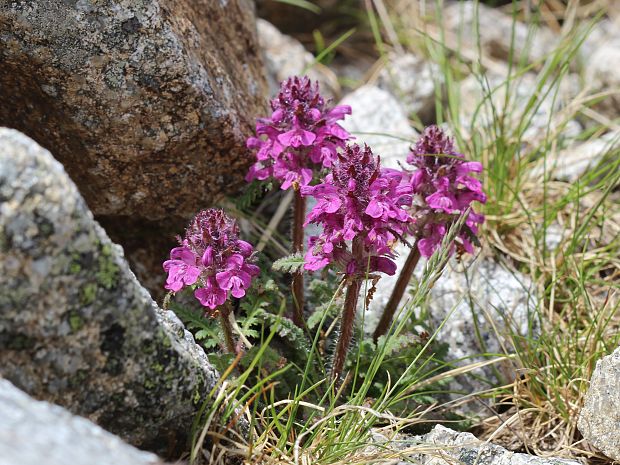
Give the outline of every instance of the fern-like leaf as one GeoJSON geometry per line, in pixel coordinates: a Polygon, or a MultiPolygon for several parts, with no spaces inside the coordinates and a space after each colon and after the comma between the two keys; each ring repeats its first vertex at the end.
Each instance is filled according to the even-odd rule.
{"type": "Polygon", "coordinates": [[[279,271],[287,273],[295,273],[302,269],[302,268],[305,263],[305,259],[301,253],[296,253],[289,256],[284,257],[275,261],[272,266],[275,271],[279,271]]]}

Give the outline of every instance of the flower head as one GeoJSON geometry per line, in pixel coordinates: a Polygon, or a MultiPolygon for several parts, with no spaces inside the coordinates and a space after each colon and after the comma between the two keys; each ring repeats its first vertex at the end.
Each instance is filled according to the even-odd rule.
{"type": "Polygon", "coordinates": [[[392,246],[411,219],[405,209],[411,202],[411,188],[402,172],[395,170],[381,169],[379,162],[368,146],[350,145],[340,154],[331,173],[326,176],[321,184],[302,187],[302,195],[315,197],[317,203],[307,217],[306,223],[322,224],[323,230],[321,234],[310,238],[305,268],[309,270],[317,270],[333,262],[349,275],[378,271],[393,275],[396,267],[393,261],[392,246]]]}
{"type": "Polygon", "coordinates": [[[336,158],[338,149],[345,147],[345,141],[352,137],[337,122],[352,112],[350,106],[337,106],[331,109],[319,92],[318,82],[313,84],[307,77],[293,77],[282,82],[278,96],[271,101],[272,114],[270,118],[259,119],[256,125],[256,137],[250,137],[247,142],[247,147],[255,152],[257,161],[250,169],[246,177],[248,181],[255,179],[263,180],[272,177],[281,183],[281,188],[285,190],[292,186],[296,188],[310,184],[314,168],[330,167],[336,158]]]}
{"type": "Polygon", "coordinates": [[[229,293],[238,298],[243,297],[253,277],[259,274],[259,268],[253,264],[253,247],[238,237],[238,225],[220,209],[208,209],[200,212],[194,217],[186,230],[184,238],[179,238],[180,246],[172,249],[169,260],[165,261],[163,266],[168,275],[165,288],[175,292],[186,286],[198,284],[194,294],[202,305],[213,310],[225,302],[229,293]]]}
{"type": "Polygon", "coordinates": [[[473,211],[470,207],[474,200],[485,204],[486,200],[480,181],[470,174],[482,172],[482,165],[478,162],[466,161],[463,155],[456,151],[452,140],[438,126],[428,126],[407,157],[407,161],[417,169],[410,176],[411,185],[414,196],[414,208],[412,228],[418,239],[417,245],[421,255],[428,257],[434,252],[447,232],[450,223],[457,219],[461,214],[470,209],[464,225],[458,236],[457,247],[469,253],[473,252],[472,240],[478,232],[478,227],[484,220],[484,216],[473,211]]]}

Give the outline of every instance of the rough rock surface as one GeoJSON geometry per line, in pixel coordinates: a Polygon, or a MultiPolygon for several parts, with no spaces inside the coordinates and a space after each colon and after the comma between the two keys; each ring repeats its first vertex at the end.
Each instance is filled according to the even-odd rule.
{"type": "Polygon", "coordinates": [[[406,158],[409,148],[419,135],[410,125],[407,117],[398,101],[387,91],[371,85],[364,85],[345,97],[339,104],[346,105],[351,105],[353,117],[347,117],[341,125],[356,137],[355,143],[367,143],[372,149],[374,154],[380,156],[382,166],[387,167],[398,168],[398,161],[403,162],[406,158]]]}
{"type": "Polygon", "coordinates": [[[506,61],[510,58],[511,43],[514,23],[514,48],[513,59],[517,62],[524,58],[531,62],[542,61],[558,42],[558,38],[549,29],[528,25],[519,21],[514,22],[512,17],[486,5],[469,0],[453,3],[445,8],[442,15],[445,28],[458,35],[459,39],[462,43],[462,47],[475,51],[479,48],[475,42],[478,32],[480,37],[480,45],[484,54],[496,59],[506,61]]]}
{"type": "Polygon", "coordinates": [[[589,390],[586,395],[584,406],[581,411],[578,422],[578,427],[585,439],[609,457],[615,460],[620,460],[620,430],[618,426],[620,422],[620,411],[618,407],[620,403],[620,347],[611,354],[598,361],[590,382],[589,390]]]}
{"type": "Polygon", "coordinates": [[[577,465],[581,462],[566,459],[554,458],[544,458],[521,453],[514,453],[496,445],[480,441],[473,435],[469,433],[460,433],[439,425],[426,435],[408,438],[402,441],[398,441],[397,445],[405,449],[424,449],[424,452],[413,452],[409,457],[407,462],[402,461],[397,464],[402,465],[406,463],[415,463],[421,465],[444,465],[456,463],[466,465],[577,465]]]}
{"type": "Polygon", "coordinates": [[[413,114],[420,118],[422,122],[429,123],[434,121],[435,113],[435,84],[434,79],[439,75],[437,66],[416,55],[407,53],[400,55],[396,54],[389,57],[379,74],[377,85],[393,94],[403,107],[408,116],[413,114]]]}
{"type": "Polygon", "coordinates": [[[124,443],[118,438],[85,419],[73,415],[61,407],[34,400],[7,381],[0,378],[0,465],[91,465],[95,462],[99,465],[152,465],[161,463],[154,454],[140,451],[124,443]]]}
{"type": "MultiPolygon", "coordinates": [[[[430,317],[431,330],[441,328],[437,335],[437,342],[449,344],[448,359],[454,361],[455,366],[466,366],[476,362],[488,360],[479,354],[495,354],[500,355],[514,351],[509,335],[511,331],[524,336],[536,333],[538,326],[535,317],[536,302],[531,288],[532,284],[528,277],[508,270],[490,259],[480,257],[460,264],[453,258],[431,290],[426,305],[427,313],[430,317]]],[[[477,376],[459,376],[450,381],[450,385],[446,390],[454,391],[450,398],[455,399],[464,394],[479,392],[497,384],[497,373],[509,380],[514,376],[511,365],[501,363],[492,365],[496,371],[489,367],[478,368],[471,373],[477,376]]],[[[383,277],[379,281],[365,321],[369,332],[373,330],[380,315],[390,296],[399,272],[394,276],[383,277]]],[[[468,403],[460,407],[460,413],[475,414],[485,405],[478,403],[468,403]]],[[[402,268],[408,252],[403,246],[399,246],[398,269],[402,268]]],[[[415,275],[421,277],[424,267],[423,259],[416,269],[415,275]]],[[[405,305],[410,296],[406,291],[400,305],[405,305]]]]}
{"type": "Polygon", "coordinates": [[[62,405],[74,413],[84,416],[136,446],[157,452],[164,456],[185,447],[192,417],[205,394],[213,387],[217,377],[206,356],[173,313],[160,310],[137,281],[123,259],[122,249],[112,243],[94,220],[85,203],[59,163],[46,151],[29,138],[14,130],[2,128],[0,132],[0,360],[0,374],[34,397],[62,405]]]}
{"type": "Polygon", "coordinates": [[[338,77],[326,67],[321,65],[312,66],[315,58],[299,41],[292,37],[281,33],[274,25],[262,19],[257,19],[258,38],[260,47],[264,55],[264,60],[267,71],[267,78],[271,95],[275,95],[279,89],[279,83],[291,76],[304,74],[313,80],[319,80],[322,95],[332,97],[339,93],[338,77]]]}
{"type": "Polygon", "coordinates": [[[253,5],[249,0],[210,1],[206,0],[98,0],[38,1],[14,0],[0,3],[0,124],[20,130],[50,150],[65,167],[95,215],[109,215],[154,220],[181,217],[183,222],[222,191],[229,191],[242,183],[246,167],[251,163],[244,143],[257,115],[264,112],[266,89],[256,35],[253,5]]]}
{"type": "Polygon", "coordinates": [[[599,138],[590,140],[567,148],[561,151],[555,152],[549,155],[546,160],[540,160],[540,164],[531,171],[530,176],[536,178],[542,176],[546,173],[551,175],[553,179],[574,183],[583,175],[597,166],[606,155],[616,156],[620,147],[620,133],[613,131],[603,135],[599,138]]]}
{"type": "Polygon", "coordinates": [[[609,92],[610,94],[604,98],[596,105],[596,109],[612,119],[617,118],[620,113],[620,95],[618,90],[620,87],[620,69],[615,65],[620,59],[620,34],[606,41],[602,41],[587,61],[585,68],[586,74],[586,81],[594,91],[609,92]]]}

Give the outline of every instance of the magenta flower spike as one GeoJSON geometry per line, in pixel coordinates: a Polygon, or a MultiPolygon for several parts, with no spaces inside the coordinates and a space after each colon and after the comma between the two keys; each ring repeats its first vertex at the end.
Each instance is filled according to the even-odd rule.
{"type": "Polygon", "coordinates": [[[256,137],[250,137],[247,142],[247,147],[256,153],[256,162],[251,167],[246,177],[247,182],[255,179],[264,180],[270,178],[279,181],[281,189],[286,190],[292,186],[296,189],[309,184],[313,177],[313,171],[332,166],[337,157],[338,149],[343,149],[347,140],[351,138],[348,132],[337,123],[352,112],[350,106],[338,106],[331,108],[320,94],[318,82],[312,83],[308,77],[292,77],[281,83],[279,94],[271,101],[272,117],[259,119],[256,125],[256,137]]]}
{"type": "Polygon", "coordinates": [[[477,235],[479,226],[484,220],[484,216],[473,211],[471,204],[475,201],[483,203],[487,201],[480,181],[470,174],[482,172],[482,164],[466,161],[463,155],[457,152],[451,139],[437,126],[429,126],[424,132],[407,157],[407,161],[417,169],[410,175],[410,183],[413,195],[413,203],[411,211],[413,219],[409,227],[409,233],[416,238],[416,246],[410,253],[402,269],[396,284],[373,335],[375,341],[387,332],[420,257],[430,257],[440,245],[450,226],[460,215],[469,210],[468,216],[455,241],[450,247],[450,254],[454,251],[473,253],[472,241],[477,235]]]}
{"type": "Polygon", "coordinates": [[[321,235],[310,237],[305,269],[315,271],[333,262],[346,275],[365,275],[366,271],[394,274],[396,268],[392,249],[401,234],[405,232],[411,219],[406,210],[412,202],[411,188],[404,173],[390,169],[381,169],[379,161],[368,146],[351,145],[347,147],[331,171],[319,185],[302,187],[302,195],[316,197],[317,203],[307,217],[306,223],[320,224],[323,228],[321,235]],[[361,243],[360,253],[356,256],[348,244],[356,239],[361,243]]]}
{"type": "Polygon", "coordinates": [[[321,234],[310,238],[304,267],[308,270],[315,271],[330,264],[334,265],[346,276],[348,285],[341,321],[339,338],[334,355],[331,378],[338,380],[343,369],[351,339],[357,304],[362,281],[370,273],[381,272],[391,275],[396,271],[392,249],[399,236],[407,230],[408,224],[412,219],[406,210],[411,204],[411,186],[405,173],[395,170],[381,169],[379,159],[374,156],[368,146],[351,145],[347,147],[335,163],[331,173],[326,176],[321,184],[301,187],[302,195],[316,197],[316,204],[308,216],[306,222],[320,224],[323,229],[321,234]]]}
{"type": "Polygon", "coordinates": [[[458,218],[461,214],[470,209],[468,216],[457,240],[456,248],[467,253],[473,253],[472,239],[478,234],[479,225],[483,223],[485,217],[471,209],[473,201],[485,203],[486,199],[481,183],[472,174],[482,172],[482,163],[465,160],[463,155],[456,151],[452,140],[438,126],[428,126],[407,157],[407,162],[416,168],[411,177],[411,184],[414,196],[414,211],[413,233],[417,238],[417,246],[422,256],[430,257],[440,244],[448,229],[451,222],[458,218]]]}
{"type": "Polygon", "coordinates": [[[243,297],[250,285],[253,277],[259,275],[260,269],[254,264],[253,246],[238,237],[238,225],[220,209],[208,209],[200,212],[194,217],[187,229],[184,238],[179,238],[180,246],[171,250],[170,259],[164,262],[163,267],[168,274],[165,288],[176,292],[187,286],[196,285],[195,296],[204,307],[214,310],[226,302],[230,294],[237,298],[243,297]]]}

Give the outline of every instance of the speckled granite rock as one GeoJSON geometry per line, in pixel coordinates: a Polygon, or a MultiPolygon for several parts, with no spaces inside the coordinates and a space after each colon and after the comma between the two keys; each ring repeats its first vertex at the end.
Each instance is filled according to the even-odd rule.
{"type": "Polygon", "coordinates": [[[620,347],[611,354],[597,361],[595,370],[590,381],[590,385],[585,398],[585,402],[579,416],[578,427],[585,439],[613,460],[620,461],[620,412],[619,406],[620,402],[620,347]]]}
{"type": "MultiPolygon", "coordinates": [[[[532,284],[528,277],[509,270],[488,258],[478,258],[460,264],[454,259],[450,260],[441,276],[431,289],[426,305],[432,329],[441,327],[437,335],[438,342],[449,344],[448,360],[453,360],[455,366],[465,366],[475,362],[487,360],[479,354],[501,354],[514,351],[510,335],[511,331],[524,336],[537,333],[538,324],[534,316],[537,302],[532,291],[532,284]]],[[[496,374],[500,374],[510,381],[514,376],[511,364],[494,364],[495,371],[489,367],[479,368],[470,373],[477,376],[465,375],[454,378],[445,389],[453,392],[446,400],[459,398],[463,395],[483,391],[497,384],[496,374]]],[[[367,332],[373,331],[398,276],[384,277],[379,281],[365,320],[368,324],[367,332]]],[[[475,415],[486,408],[482,402],[471,402],[458,407],[459,414],[475,415]]],[[[401,245],[398,250],[400,255],[396,261],[399,269],[403,266],[408,251],[401,245]]],[[[416,269],[415,275],[420,277],[424,269],[423,260],[416,269]]],[[[405,304],[409,298],[409,293],[405,293],[400,305],[405,304]]]]}
{"type": "Polygon", "coordinates": [[[98,0],[38,1],[15,0],[0,2],[0,125],[18,129],[49,149],[65,167],[95,215],[111,215],[160,221],[175,216],[187,219],[222,191],[229,191],[242,184],[245,170],[251,162],[246,153],[245,140],[258,114],[264,113],[266,90],[263,66],[257,43],[253,3],[249,0],[98,0]]]}
{"type": "Polygon", "coordinates": [[[192,417],[205,393],[213,387],[217,377],[206,356],[173,313],[160,310],[137,281],[124,261],[121,248],[113,244],[94,220],[85,203],[59,163],[48,152],[18,131],[2,128],[0,132],[0,361],[0,374],[35,398],[62,405],[72,412],[86,417],[132,444],[164,455],[185,448],[192,417]]]}
{"type": "Polygon", "coordinates": [[[556,458],[544,458],[521,453],[514,453],[496,445],[480,441],[473,435],[469,433],[460,433],[442,426],[436,426],[431,432],[426,435],[408,438],[395,443],[399,448],[412,450],[407,461],[391,462],[400,465],[414,463],[420,465],[446,465],[450,464],[475,465],[580,465],[578,461],[556,458]],[[415,448],[423,450],[416,453],[415,448]]]}
{"type": "Polygon", "coordinates": [[[0,465],[93,465],[153,465],[163,463],[153,454],[140,451],[124,443],[118,438],[85,419],[73,415],[61,407],[34,400],[5,380],[0,379],[0,465]]]}

